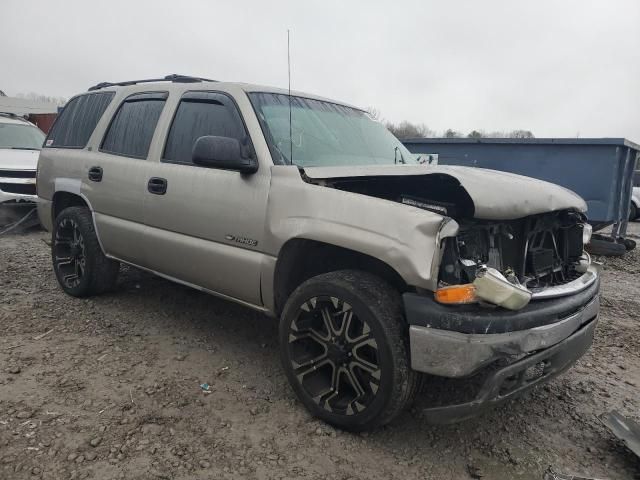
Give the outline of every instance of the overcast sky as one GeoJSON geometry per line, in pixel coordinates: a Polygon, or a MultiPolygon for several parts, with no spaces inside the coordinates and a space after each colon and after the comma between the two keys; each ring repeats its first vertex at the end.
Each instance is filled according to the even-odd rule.
{"type": "Polygon", "coordinates": [[[292,87],[365,107],[375,107],[385,120],[421,122],[440,132],[450,127],[459,131],[530,129],[538,137],[625,137],[640,143],[640,0],[567,1],[559,0],[360,1],[189,1],[2,0],[0,8],[0,89],[11,95],[29,92],[68,97],[98,82],[154,77],[177,73],[287,87],[286,30],[291,29],[292,87]]]}

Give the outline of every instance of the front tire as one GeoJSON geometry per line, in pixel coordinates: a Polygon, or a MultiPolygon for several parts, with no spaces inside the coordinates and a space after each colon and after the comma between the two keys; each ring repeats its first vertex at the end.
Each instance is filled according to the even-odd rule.
{"type": "Polygon", "coordinates": [[[51,244],[53,267],[58,283],[67,294],[77,297],[84,297],[103,293],[111,289],[115,284],[119,270],[119,263],[106,257],[103,253],[98,240],[93,223],[91,212],[85,207],[70,207],[63,210],[54,221],[51,244]]]}
{"type": "Polygon", "coordinates": [[[308,280],[298,287],[289,298],[282,314],[279,330],[282,362],[288,379],[299,399],[314,416],[346,430],[361,431],[384,425],[397,416],[413,399],[418,388],[419,374],[410,369],[407,342],[407,332],[399,293],[378,277],[365,272],[344,270],[319,275],[308,280]]]}

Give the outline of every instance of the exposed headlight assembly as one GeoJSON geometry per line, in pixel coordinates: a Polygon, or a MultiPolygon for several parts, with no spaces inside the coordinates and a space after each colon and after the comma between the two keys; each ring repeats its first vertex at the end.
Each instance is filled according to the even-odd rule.
{"type": "Polygon", "coordinates": [[[435,291],[435,300],[443,304],[464,304],[475,303],[481,300],[512,310],[518,310],[526,306],[532,298],[532,293],[526,288],[518,284],[511,283],[497,270],[483,265],[477,269],[475,280],[469,284],[446,286],[435,291]]]}

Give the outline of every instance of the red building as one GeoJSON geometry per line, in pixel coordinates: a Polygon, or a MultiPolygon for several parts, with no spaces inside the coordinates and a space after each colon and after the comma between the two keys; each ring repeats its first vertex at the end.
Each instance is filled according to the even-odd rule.
{"type": "Polygon", "coordinates": [[[57,115],[60,108],[56,103],[50,102],[46,102],[24,98],[11,97],[3,95],[0,90],[0,112],[13,114],[23,116],[36,125],[44,132],[48,133],[57,115]]]}

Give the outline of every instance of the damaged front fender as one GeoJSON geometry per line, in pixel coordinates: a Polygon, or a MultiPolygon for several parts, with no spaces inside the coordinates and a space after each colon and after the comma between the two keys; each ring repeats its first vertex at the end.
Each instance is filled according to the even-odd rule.
{"type": "Polygon", "coordinates": [[[265,236],[265,250],[277,254],[287,241],[296,238],[318,241],[356,251],[378,259],[387,264],[397,272],[408,285],[431,290],[436,288],[439,265],[442,253],[441,240],[446,237],[455,236],[458,232],[458,224],[450,218],[418,208],[336,189],[327,188],[302,181],[298,169],[292,166],[273,166],[272,171],[271,185],[266,224],[268,229],[265,236]]]}

